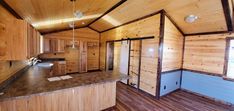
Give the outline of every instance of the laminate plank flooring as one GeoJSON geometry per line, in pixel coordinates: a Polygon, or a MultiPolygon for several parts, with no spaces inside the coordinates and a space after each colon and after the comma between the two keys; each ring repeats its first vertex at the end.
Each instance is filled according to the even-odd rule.
{"type": "Polygon", "coordinates": [[[159,100],[157,100],[151,96],[148,95],[136,89],[121,83],[117,83],[117,95],[116,106],[105,111],[234,111],[234,107],[229,105],[223,104],[219,102],[214,101],[185,91],[179,90],[173,93],[167,95],[163,97],[159,100]]]}

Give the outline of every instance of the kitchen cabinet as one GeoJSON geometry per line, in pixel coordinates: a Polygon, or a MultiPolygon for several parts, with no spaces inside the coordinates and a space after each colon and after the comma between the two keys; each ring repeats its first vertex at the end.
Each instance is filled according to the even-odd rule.
{"type": "Polygon", "coordinates": [[[99,68],[99,42],[87,42],[87,69],[90,70],[98,70],[99,68]]]}
{"type": "Polygon", "coordinates": [[[82,73],[83,72],[87,72],[87,42],[85,41],[80,41],[80,72],[82,73]]]}
{"type": "Polygon", "coordinates": [[[66,45],[66,41],[61,39],[54,39],[44,38],[43,43],[44,47],[43,45],[43,53],[64,53],[65,51],[66,45]]]}
{"type": "Polygon", "coordinates": [[[8,18],[8,22],[3,19],[0,20],[0,60],[25,60],[30,58],[34,56],[37,56],[40,52],[40,33],[38,32],[31,26],[26,22],[22,20],[20,20],[13,18],[12,19],[8,18]]]}
{"type": "Polygon", "coordinates": [[[66,75],[66,61],[54,61],[53,64],[54,64],[52,69],[53,73],[51,76],[57,76],[66,75]]]}

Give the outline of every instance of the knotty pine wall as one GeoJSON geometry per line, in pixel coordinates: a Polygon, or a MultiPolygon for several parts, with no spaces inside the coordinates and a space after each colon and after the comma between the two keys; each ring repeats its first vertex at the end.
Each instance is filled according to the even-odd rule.
{"type": "MultiPolygon", "coordinates": [[[[0,13],[1,11],[0,18],[0,53],[1,57],[6,58],[12,58],[11,55],[11,53],[4,49],[15,48],[12,44],[12,47],[8,47],[7,44],[8,43],[10,42],[11,44],[11,41],[6,41],[6,36],[9,37],[16,37],[21,33],[19,30],[21,20],[18,20],[13,16],[6,10],[0,5],[0,13]]],[[[12,66],[10,66],[10,61],[0,61],[0,84],[4,81],[6,80],[18,71],[25,67],[27,65],[26,61],[14,61],[12,62],[12,66]]],[[[15,52],[16,54],[20,56],[21,55],[17,52],[15,52]]],[[[21,42],[20,44],[22,44],[21,42]]],[[[23,51],[22,53],[24,53],[23,51]]],[[[16,56],[15,58],[17,58],[16,56]]]]}
{"type": "Polygon", "coordinates": [[[185,39],[185,44],[184,59],[183,68],[186,69],[192,70],[205,72],[212,73],[220,75],[223,75],[224,62],[226,43],[226,37],[230,37],[234,35],[224,34],[213,34],[211,35],[206,35],[186,36],[185,39]]]}
{"type": "Polygon", "coordinates": [[[166,16],[165,21],[164,37],[163,46],[163,53],[162,68],[162,72],[166,71],[177,70],[175,69],[180,69],[182,68],[182,64],[183,46],[183,42],[184,36],[182,34],[168,18],[166,16]]]}
{"type": "Polygon", "coordinates": [[[123,38],[133,38],[140,37],[155,36],[155,38],[154,40],[158,42],[159,40],[159,32],[160,16],[159,14],[139,21],[137,21],[133,23],[129,24],[113,29],[106,32],[101,33],[101,38],[100,43],[101,41],[100,52],[100,67],[103,71],[105,68],[105,63],[106,45],[106,41],[115,40],[119,40],[123,38]]]}
{"type": "MultiPolygon", "coordinates": [[[[75,32],[75,40],[83,41],[87,42],[88,49],[87,54],[87,62],[88,70],[98,69],[99,67],[99,37],[100,37],[99,33],[92,30],[88,28],[82,28],[80,29],[76,29],[75,32]]],[[[68,31],[65,31],[56,33],[48,34],[44,35],[45,38],[58,39],[67,40],[71,40],[72,38],[72,30],[68,31]]],[[[42,58],[65,58],[65,57],[64,53],[57,53],[56,55],[52,53],[45,53],[39,56],[42,58]]]]}
{"type": "MultiPolygon", "coordinates": [[[[114,40],[118,40],[122,39],[131,38],[143,37],[154,36],[155,38],[151,41],[157,44],[153,46],[158,47],[159,41],[160,14],[158,14],[132,23],[113,29],[106,32],[101,33],[101,38],[100,43],[101,41],[100,54],[100,69],[104,70],[105,68],[106,45],[106,41],[114,40]]],[[[150,81],[154,81],[147,84],[145,88],[143,84],[140,88],[153,95],[157,94],[156,93],[156,84],[157,72],[158,54],[158,50],[154,50],[156,56],[154,57],[148,58],[148,61],[152,62],[156,64],[155,67],[146,70],[140,73],[146,72],[150,72],[146,74],[147,76],[148,77],[144,76],[150,81]]]]}

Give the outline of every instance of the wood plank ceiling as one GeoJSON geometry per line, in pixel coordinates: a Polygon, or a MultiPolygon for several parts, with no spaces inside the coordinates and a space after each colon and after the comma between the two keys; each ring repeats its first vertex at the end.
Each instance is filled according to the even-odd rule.
{"type": "MultiPolygon", "coordinates": [[[[72,8],[72,2],[69,0],[5,0],[6,3],[17,12],[20,16],[31,24],[42,33],[65,29],[69,28],[69,20],[71,23],[73,17],[72,8]]],[[[76,27],[81,27],[85,26],[102,15],[103,14],[109,9],[119,2],[121,1],[119,0],[76,0],[75,5],[75,10],[78,10],[84,13],[84,17],[81,18],[81,20],[76,20],[75,25],[76,23],[76,27]]]]}
{"type": "MultiPolygon", "coordinates": [[[[222,0],[128,0],[104,16],[102,16],[105,12],[112,7],[122,0],[76,0],[76,10],[82,11],[85,15],[82,20],[76,20],[76,26],[79,27],[88,26],[92,28],[101,32],[118,26],[142,17],[153,13],[160,10],[164,9],[172,19],[179,27],[186,34],[208,32],[227,31],[227,26],[223,9],[222,4],[222,0]],[[190,14],[197,15],[199,20],[193,23],[185,23],[184,18],[190,14]],[[101,16],[102,17],[93,23],[91,22],[101,16]],[[86,24],[82,24],[83,21],[86,24]]],[[[34,24],[34,25],[40,32],[45,33],[57,30],[64,29],[68,28],[68,23],[51,24],[42,26],[36,26],[35,24],[48,21],[52,21],[70,18],[72,17],[72,11],[71,4],[70,0],[47,0],[46,2],[43,0],[5,0],[19,15],[30,23],[34,24]]]]}

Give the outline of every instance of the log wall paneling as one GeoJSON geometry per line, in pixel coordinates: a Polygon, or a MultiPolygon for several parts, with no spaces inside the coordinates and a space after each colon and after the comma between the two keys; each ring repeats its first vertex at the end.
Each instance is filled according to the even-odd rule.
{"type": "Polygon", "coordinates": [[[131,78],[129,80],[129,85],[133,86],[134,87],[138,88],[138,82],[139,84],[138,79],[140,75],[139,69],[140,67],[140,55],[141,47],[140,49],[141,41],[139,40],[134,40],[132,41],[131,42],[130,57],[129,72],[129,76],[131,76],[131,78]]]}
{"type": "Polygon", "coordinates": [[[166,71],[177,70],[175,69],[180,69],[182,68],[182,64],[183,46],[183,39],[184,37],[180,32],[167,17],[165,18],[164,35],[163,52],[162,68],[162,72],[166,71]]]}
{"type": "Polygon", "coordinates": [[[119,27],[115,29],[113,29],[103,33],[101,33],[101,37],[100,44],[101,42],[100,51],[100,69],[105,69],[105,65],[106,47],[106,41],[113,40],[119,40],[123,38],[129,38],[144,37],[153,36],[155,37],[154,41],[158,41],[159,33],[160,16],[159,15],[155,15],[153,16],[148,18],[142,19],[144,20],[137,21],[133,23],[119,27]]]}
{"type": "Polygon", "coordinates": [[[99,111],[114,106],[116,103],[116,82],[111,82],[109,83],[99,84],[84,86],[56,91],[43,94],[35,95],[30,96],[17,99],[9,100],[0,102],[0,111],[99,111]]]}
{"type": "Polygon", "coordinates": [[[183,68],[192,70],[205,72],[212,73],[216,74],[223,75],[223,67],[224,63],[226,38],[228,35],[229,34],[215,34],[213,35],[204,35],[190,36],[186,36],[185,43],[184,61],[183,68]]]}
{"type": "Polygon", "coordinates": [[[146,40],[142,40],[141,57],[140,81],[139,88],[144,91],[149,93],[155,96],[156,92],[155,93],[156,89],[157,74],[158,56],[158,44],[160,44],[156,41],[150,40],[152,39],[148,39],[146,40]]]}

